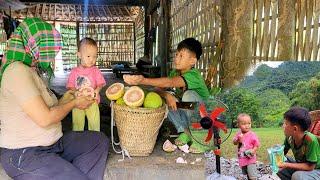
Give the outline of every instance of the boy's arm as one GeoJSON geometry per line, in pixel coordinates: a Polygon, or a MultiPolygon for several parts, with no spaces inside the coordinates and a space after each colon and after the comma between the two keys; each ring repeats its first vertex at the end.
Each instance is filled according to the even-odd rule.
{"type": "Polygon", "coordinates": [[[311,171],[315,169],[316,165],[315,163],[307,163],[309,162],[301,163],[291,163],[286,162],[279,164],[279,168],[289,168],[297,170],[307,171],[311,171]]]}
{"type": "Polygon", "coordinates": [[[162,97],[166,99],[166,102],[168,106],[169,107],[173,110],[177,110],[176,97],[173,95],[167,92],[163,91],[157,91],[158,94],[162,97]]]}
{"type": "Polygon", "coordinates": [[[138,84],[144,85],[148,85],[156,87],[164,88],[179,87],[185,87],[186,85],[185,81],[184,80],[181,76],[177,76],[172,78],[165,77],[157,78],[146,78],[141,75],[124,75],[123,77],[125,82],[131,85],[140,85],[138,84]]]}

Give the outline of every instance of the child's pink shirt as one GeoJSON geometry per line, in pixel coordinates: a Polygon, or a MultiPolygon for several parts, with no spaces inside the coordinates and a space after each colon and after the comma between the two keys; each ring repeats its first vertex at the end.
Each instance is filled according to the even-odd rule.
{"type": "MultiPolygon", "coordinates": [[[[68,89],[72,88],[79,89],[82,87],[91,87],[94,89],[95,89],[99,86],[103,86],[107,83],[106,82],[100,70],[95,66],[87,68],[85,68],[81,66],[80,66],[72,69],[69,76],[66,86],[68,89]]],[[[99,104],[100,100],[100,96],[101,95],[97,94],[97,101],[99,104]]]]}
{"type": "MultiPolygon", "coordinates": [[[[247,165],[256,163],[256,154],[250,158],[244,155],[244,152],[247,150],[252,149],[255,147],[259,147],[260,145],[259,139],[258,138],[254,132],[250,131],[244,134],[243,134],[242,141],[242,145],[238,150],[238,158],[240,167],[247,166],[247,165]]],[[[239,136],[243,133],[241,131],[242,130],[238,131],[233,139],[233,141],[234,141],[238,140],[239,136]]]]}

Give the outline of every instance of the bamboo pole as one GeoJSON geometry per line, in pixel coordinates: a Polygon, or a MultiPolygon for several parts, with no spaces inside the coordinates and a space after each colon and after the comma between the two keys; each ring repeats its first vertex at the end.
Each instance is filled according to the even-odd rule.
{"type": "Polygon", "coordinates": [[[271,24],[270,37],[271,35],[269,43],[270,45],[270,60],[275,60],[275,51],[277,31],[276,27],[277,15],[278,6],[278,2],[273,0],[272,2],[271,0],[272,13],[271,24]]]}
{"type": "Polygon", "coordinates": [[[310,61],[311,57],[311,52],[312,54],[311,48],[310,50],[312,43],[310,41],[311,31],[311,27],[313,11],[313,1],[315,0],[307,0],[309,1],[305,1],[305,7],[307,8],[306,13],[306,28],[304,37],[305,39],[304,45],[305,59],[309,61],[310,61]]]}
{"type": "Polygon", "coordinates": [[[295,0],[288,0],[284,1],[279,1],[279,25],[277,38],[278,42],[278,56],[277,60],[282,61],[289,60],[293,60],[294,58],[294,49],[295,29],[295,0]]]}

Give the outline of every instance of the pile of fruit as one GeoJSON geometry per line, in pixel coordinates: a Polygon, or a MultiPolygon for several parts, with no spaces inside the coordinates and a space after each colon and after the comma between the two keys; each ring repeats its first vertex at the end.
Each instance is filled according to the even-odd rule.
{"type": "Polygon", "coordinates": [[[125,87],[124,84],[120,83],[115,83],[108,87],[106,91],[106,95],[109,100],[116,101],[116,104],[121,105],[126,105],[130,107],[136,107],[153,108],[157,108],[161,107],[163,103],[161,98],[160,95],[155,92],[151,92],[145,93],[143,89],[142,89],[138,86],[125,87]]]}

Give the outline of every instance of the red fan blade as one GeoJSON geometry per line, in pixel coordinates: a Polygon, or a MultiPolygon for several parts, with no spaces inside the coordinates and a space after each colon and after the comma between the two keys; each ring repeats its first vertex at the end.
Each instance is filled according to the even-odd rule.
{"type": "Polygon", "coordinates": [[[213,126],[214,126],[221,129],[226,133],[227,133],[227,128],[225,124],[219,121],[215,120],[214,122],[213,120],[213,126]]]}
{"type": "Polygon", "coordinates": [[[211,140],[212,138],[213,133],[213,129],[211,127],[208,131],[208,134],[205,140],[205,142],[207,142],[211,140]]]}
{"type": "Polygon", "coordinates": [[[202,102],[199,107],[199,110],[201,118],[208,116],[207,113],[206,108],[205,110],[205,106],[202,102]]]}
{"type": "Polygon", "coordinates": [[[192,123],[192,127],[195,129],[201,129],[202,128],[200,123],[192,123]]]}
{"type": "Polygon", "coordinates": [[[214,109],[211,114],[210,117],[213,121],[214,120],[219,116],[219,114],[225,111],[225,108],[217,107],[219,108],[214,109]]]}

